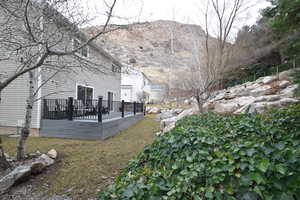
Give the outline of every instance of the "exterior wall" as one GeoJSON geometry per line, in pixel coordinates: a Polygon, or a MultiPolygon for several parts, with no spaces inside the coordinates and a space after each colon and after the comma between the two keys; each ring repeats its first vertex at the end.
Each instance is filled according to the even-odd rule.
{"type": "MultiPolygon", "coordinates": [[[[101,95],[105,101],[108,99],[108,92],[113,92],[114,96],[114,101],[120,101],[121,89],[120,87],[121,83],[121,77],[120,73],[116,72],[114,73],[111,71],[112,61],[98,54],[91,49],[90,51],[89,59],[97,59],[99,63],[100,61],[102,66],[107,68],[107,72],[103,73],[98,71],[94,71],[87,69],[77,69],[70,71],[58,73],[53,79],[43,86],[42,92],[42,96],[48,96],[45,98],[57,98],[66,99],[69,97],[77,98],[77,85],[92,87],[94,91],[93,99],[97,99],[101,95]]],[[[43,79],[46,80],[48,76],[54,73],[49,71],[43,74],[43,79]]]]}
{"type": "MultiPolygon", "coordinates": [[[[24,75],[20,77],[15,80],[7,87],[3,90],[1,94],[0,111],[0,126],[10,127],[14,127],[21,126],[24,122],[26,107],[26,101],[28,97],[29,85],[28,74],[24,74],[24,75]]],[[[0,62],[0,72],[1,74],[1,69],[5,69],[5,72],[8,72],[8,74],[14,73],[18,65],[14,62],[10,62],[0,62]]],[[[32,122],[31,127],[35,128],[39,128],[39,121],[37,118],[37,103],[35,103],[33,109],[32,118],[32,122]]]]}
{"type": "Polygon", "coordinates": [[[134,69],[130,66],[128,72],[124,73],[122,73],[121,84],[121,90],[124,90],[120,93],[124,95],[122,96],[121,94],[121,99],[125,101],[134,102],[134,101],[139,102],[141,98],[141,95],[148,93],[149,95],[150,89],[149,90],[150,86],[149,87],[150,82],[142,72],[137,69],[134,69]],[[128,93],[131,93],[130,98],[128,97],[128,93]]]}
{"type": "Polygon", "coordinates": [[[121,100],[124,100],[126,102],[132,102],[133,97],[132,99],[133,92],[132,90],[133,90],[132,86],[129,86],[121,85],[121,100]]]}
{"type": "MultiPolygon", "coordinates": [[[[28,97],[29,85],[28,78],[28,74],[24,74],[15,80],[7,87],[1,92],[0,96],[1,100],[0,105],[0,127],[12,127],[21,126],[24,122],[25,111],[26,101],[28,97]]],[[[20,62],[20,58],[16,56],[11,56],[9,60],[0,60],[0,80],[15,73],[16,70],[19,66],[20,62]]],[[[32,128],[39,128],[39,122],[37,118],[37,104],[34,104],[32,116],[32,128]]],[[[9,52],[0,44],[0,59],[5,58],[9,56],[9,52]]],[[[6,14],[1,8],[0,10],[0,25],[7,22],[5,18],[6,14]]],[[[23,27],[18,21],[14,21],[6,26],[10,26],[23,27]]],[[[20,34],[15,34],[15,38],[20,38],[23,36],[20,34]]],[[[0,28],[0,33],[2,30],[0,28]]],[[[7,128],[4,129],[8,130],[7,128]]]]}
{"type": "MultiPolygon", "coordinates": [[[[76,86],[78,84],[94,87],[94,96],[95,100],[99,96],[103,96],[104,99],[107,99],[107,92],[114,92],[114,100],[119,101],[120,99],[120,93],[121,75],[117,72],[112,72],[112,63],[116,61],[111,58],[108,54],[94,47],[89,47],[89,57],[81,69],[75,66],[75,68],[58,74],[41,89],[41,96],[45,96],[48,98],[65,98],[72,97],[76,98],[76,86]],[[87,67],[88,62],[91,67],[87,67]]],[[[29,87],[28,74],[24,74],[24,75],[15,80],[6,88],[1,92],[0,115],[0,126],[7,127],[14,127],[21,126],[25,116],[26,99],[28,98],[28,93],[29,87]]],[[[4,71],[5,72],[4,76],[14,73],[20,63],[20,59],[16,56],[12,56],[8,61],[0,61],[0,82],[4,71]]],[[[40,128],[41,105],[41,101],[34,103],[31,128],[40,128]]],[[[72,48],[72,33],[64,32],[63,35],[63,40],[54,48],[59,49],[72,48]]],[[[60,58],[61,60],[60,66],[72,65],[72,62],[76,62],[74,58],[64,56],[60,58]]],[[[42,79],[46,80],[55,72],[46,69],[42,65],[42,79]]],[[[52,34],[55,29],[54,24],[53,26],[45,20],[45,33],[52,34]]],[[[48,42],[51,44],[51,39],[54,44],[55,42],[55,37],[51,36],[48,42]]],[[[5,53],[0,44],[0,56],[5,53]]],[[[47,60],[48,62],[59,58],[54,57],[47,60]]],[[[3,21],[1,16],[3,16],[0,8],[0,22],[3,21]]],[[[35,87],[38,88],[37,83],[35,83],[35,87]]],[[[17,23],[13,25],[19,26],[17,23]]],[[[61,36],[59,33],[57,37],[61,36]]]]}

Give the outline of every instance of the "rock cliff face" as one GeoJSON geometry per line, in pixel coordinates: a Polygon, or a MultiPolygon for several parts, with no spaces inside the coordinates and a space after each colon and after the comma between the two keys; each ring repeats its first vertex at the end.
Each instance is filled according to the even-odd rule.
{"type": "MultiPolygon", "coordinates": [[[[123,26],[118,30],[106,34],[98,41],[102,46],[107,51],[118,58],[124,63],[131,64],[139,68],[149,76],[155,82],[162,82],[166,83],[170,77],[168,75],[170,71],[174,72],[182,70],[186,67],[193,65],[195,61],[192,53],[199,42],[203,41],[204,33],[201,27],[196,25],[183,24],[172,21],[157,21],[153,22],[148,22],[139,24],[135,24],[123,26]]],[[[92,34],[102,27],[89,27],[86,31],[92,34]]]]}
{"type": "Polygon", "coordinates": [[[252,113],[256,112],[261,113],[271,108],[276,107],[287,106],[285,105],[300,103],[299,99],[294,97],[294,93],[299,86],[298,84],[293,84],[289,77],[290,71],[286,71],[281,73],[277,76],[268,76],[260,78],[253,82],[248,82],[244,84],[229,88],[221,91],[217,91],[209,101],[204,104],[204,109],[208,111],[212,111],[223,114],[233,114],[252,113]]]}

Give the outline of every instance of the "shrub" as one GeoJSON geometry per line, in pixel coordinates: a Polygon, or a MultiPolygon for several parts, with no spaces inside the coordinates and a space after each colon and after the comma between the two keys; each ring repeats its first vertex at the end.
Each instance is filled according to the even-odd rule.
{"type": "Polygon", "coordinates": [[[300,200],[300,105],[295,105],[290,107],[273,110],[266,114],[262,115],[249,114],[236,116],[223,116],[211,113],[186,118],[178,122],[175,129],[158,138],[151,146],[146,147],[137,159],[131,161],[120,177],[107,190],[100,194],[100,200],[134,199],[141,200],[169,199],[174,200],[205,200],[209,199],[220,200],[300,200]]]}

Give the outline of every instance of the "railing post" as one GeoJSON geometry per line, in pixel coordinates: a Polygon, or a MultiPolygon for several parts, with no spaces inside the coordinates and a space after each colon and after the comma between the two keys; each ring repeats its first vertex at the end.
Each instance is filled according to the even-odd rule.
{"type": "Polygon", "coordinates": [[[124,118],[124,113],[125,103],[123,99],[121,103],[123,104],[121,106],[122,118],[124,118]]]}
{"type": "Polygon", "coordinates": [[[133,106],[134,115],[136,115],[136,101],[135,103],[134,101],[133,106]]]}
{"type": "Polygon", "coordinates": [[[68,120],[72,121],[73,119],[73,114],[74,108],[73,104],[74,100],[73,97],[69,97],[68,100],[68,120]]]}
{"type": "Polygon", "coordinates": [[[141,103],[140,104],[140,112],[144,113],[143,112],[143,107],[144,109],[143,105],[144,106],[143,102],[141,103]]]}
{"type": "Polygon", "coordinates": [[[98,100],[98,122],[101,123],[102,123],[102,97],[99,97],[98,100]]]}

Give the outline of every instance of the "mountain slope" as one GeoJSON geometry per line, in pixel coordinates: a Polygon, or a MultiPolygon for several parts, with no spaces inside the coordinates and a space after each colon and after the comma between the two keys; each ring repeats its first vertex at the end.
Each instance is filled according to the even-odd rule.
{"type": "MultiPolygon", "coordinates": [[[[136,24],[126,25],[120,29],[106,34],[97,41],[101,44],[103,48],[113,55],[120,59],[122,63],[131,64],[139,68],[144,72],[155,82],[168,82],[171,73],[173,74],[185,68],[194,64],[195,60],[192,53],[196,50],[196,46],[204,39],[204,33],[201,27],[196,25],[183,24],[172,21],[161,21],[148,22],[136,24]]],[[[91,34],[96,32],[102,27],[91,27],[86,30],[91,34]]],[[[115,28],[113,26],[109,28],[115,28]]]]}

